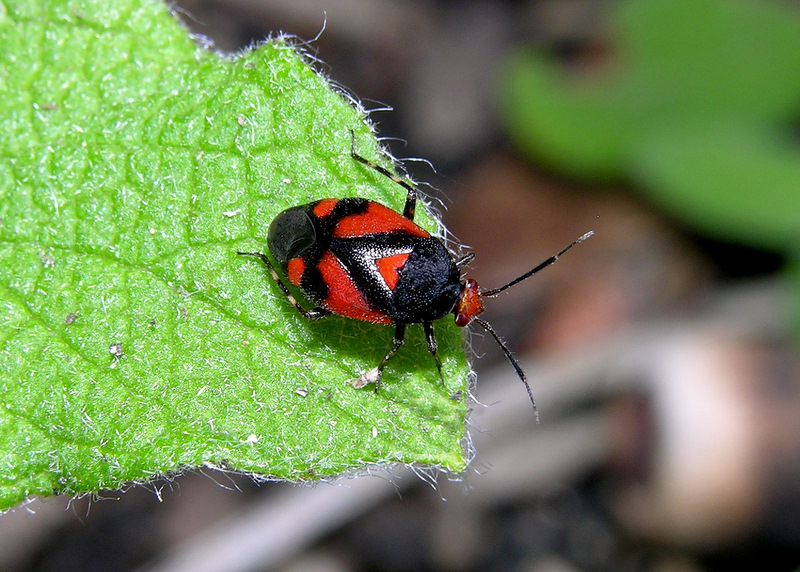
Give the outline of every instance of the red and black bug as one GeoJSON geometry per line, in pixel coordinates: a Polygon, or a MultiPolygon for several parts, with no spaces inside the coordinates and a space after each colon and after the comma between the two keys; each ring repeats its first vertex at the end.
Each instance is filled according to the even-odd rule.
{"type": "Polygon", "coordinates": [[[377,390],[385,365],[402,345],[407,324],[422,323],[430,352],[441,376],[441,362],[438,356],[433,321],[454,313],[456,325],[463,327],[475,321],[496,340],[523,383],[535,412],[535,401],[525,374],[507,347],[488,322],[477,317],[484,309],[482,298],[495,296],[553,263],[568,250],[594,233],[589,232],[524,274],[499,288],[482,291],[475,280],[462,278],[461,268],[474,258],[472,252],[456,259],[443,243],[413,222],[417,198],[415,187],[378,165],[357,154],[353,132],[350,154],[353,159],[381,173],[406,189],[407,195],[402,215],[378,203],[362,198],[323,199],[282,211],[271,223],[268,233],[268,249],[292,285],[299,288],[316,307],[307,311],[299,304],[281,278],[267,255],[254,252],[237,252],[241,255],[257,257],[265,263],[275,281],[294,307],[306,318],[315,319],[333,314],[374,323],[395,325],[393,345],[378,366],[360,376],[352,385],[359,388],[374,382],[377,390]]]}

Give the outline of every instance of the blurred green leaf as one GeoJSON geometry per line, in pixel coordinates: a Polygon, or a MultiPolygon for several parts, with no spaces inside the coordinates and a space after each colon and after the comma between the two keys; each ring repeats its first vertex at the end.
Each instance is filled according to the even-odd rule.
{"type": "Polygon", "coordinates": [[[684,220],[714,236],[725,237],[746,237],[747,242],[765,248],[787,249],[800,239],[800,152],[789,136],[762,125],[713,121],[695,118],[683,121],[676,117],[657,132],[655,127],[636,149],[637,160],[633,162],[633,172],[643,184],[640,189],[655,203],[670,209],[684,220]]]}
{"type": "MultiPolygon", "coordinates": [[[[441,385],[420,328],[412,327],[405,347],[387,369],[380,392],[353,389],[346,383],[377,364],[391,345],[392,329],[334,317],[309,324],[287,303],[257,260],[236,256],[235,250],[263,250],[268,222],[285,207],[318,198],[359,195],[402,209],[405,191],[349,158],[350,128],[356,129],[360,153],[378,159],[378,148],[357,111],[303,60],[289,41],[280,38],[228,59],[196,47],[160,1],[89,2],[5,0],[0,7],[0,129],[0,294],[3,304],[0,392],[0,508],[7,508],[33,494],[79,494],[208,463],[278,478],[301,479],[320,477],[375,462],[427,463],[458,471],[466,466],[462,442],[467,404],[451,397],[466,388],[467,370],[460,330],[450,320],[436,325],[446,381],[441,385]]],[[[436,225],[419,213],[428,229],[436,225]]]]}
{"type": "Polygon", "coordinates": [[[519,54],[511,61],[503,86],[503,109],[510,132],[526,151],[562,171],[585,178],[635,178],[652,198],[709,234],[779,249],[798,237],[797,209],[786,208],[800,201],[797,174],[800,169],[800,147],[785,136],[800,109],[800,16],[795,8],[778,3],[717,0],[640,0],[621,2],[610,22],[615,56],[600,79],[578,81],[567,76],[550,56],[530,49],[519,54]]]}

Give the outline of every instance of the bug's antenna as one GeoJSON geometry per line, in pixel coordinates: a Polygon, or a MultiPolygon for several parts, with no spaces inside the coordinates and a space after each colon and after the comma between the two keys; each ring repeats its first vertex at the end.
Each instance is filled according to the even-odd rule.
{"type": "Polygon", "coordinates": [[[505,290],[528,278],[538,272],[554,263],[561,256],[572,247],[584,241],[593,235],[595,231],[589,231],[573,242],[556,254],[550,257],[526,273],[506,284],[500,287],[494,289],[480,292],[482,297],[493,297],[505,290]]]}
{"type": "Polygon", "coordinates": [[[474,320],[486,331],[492,336],[501,348],[525,387],[534,411],[535,418],[537,425],[539,422],[539,416],[534,397],[526,376],[521,367],[513,356],[508,348],[489,323],[475,316],[474,320]]]}

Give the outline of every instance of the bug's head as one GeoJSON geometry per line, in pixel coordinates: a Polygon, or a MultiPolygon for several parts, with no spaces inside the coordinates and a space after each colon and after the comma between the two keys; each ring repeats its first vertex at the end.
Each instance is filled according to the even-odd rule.
{"type": "Polygon", "coordinates": [[[280,213],[271,223],[268,233],[268,248],[277,262],[284,266],[289,260],[301,255],[316,244],[317,237],[317,231],[306,206],[288,208],[280,213]]]}
{"type": "Polygon", "coordinates": [[[484,307],[477,282],[473,279],[467,279],[463,284],[454,312],[456,324],[461,327],[465,327],[478,315],[484,311],[484,307]]]}

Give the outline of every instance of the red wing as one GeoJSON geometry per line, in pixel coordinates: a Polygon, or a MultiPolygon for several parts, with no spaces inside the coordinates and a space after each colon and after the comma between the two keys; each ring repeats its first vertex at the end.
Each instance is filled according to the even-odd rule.
{"type": "Polygon", "coordinates": [[[300,286],[302,277],[305,270],[305,261],[300,257],[289,260],[287,267],[287,276],[290,282],[296,286],[300,286]]]}
{"type": "Polygon", "coordinates": [[[375,260],[375,264],[389,289],[394,290],[398,280],[400,271],[408,259],[410,253],[400,253],[375,260]]]}
{"type": "Polygon", "coordinates": [[[333,210],[336,205],[339,201],[339,199],[323,199],[318,202],[314,207],[312,211],[318,218],[323,218],[329,215],[333,210]]]}
{"type": "Polygon", "coordinates": [[[336,256],[328,250],[323,255],[317,266],[322,275],[324,280],[328,287],[328,294],[321,305],[335,314],[350,318],[374,323],[389,324],[393,323],[392,318],[369,303],[345,270],[336,256]]]}
{"type": "Polygon", "coordinates": [[[378,203],[370,201],[365,212],[344,217],[338,222],[331,235],[336,238],[347,238],[384,233],[403,233],[419,237],[428,238],[430,234],[410,220],[398,213],[378,203]]]}

